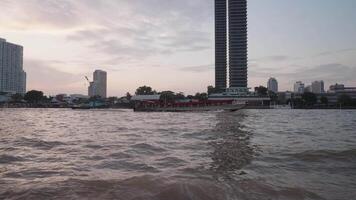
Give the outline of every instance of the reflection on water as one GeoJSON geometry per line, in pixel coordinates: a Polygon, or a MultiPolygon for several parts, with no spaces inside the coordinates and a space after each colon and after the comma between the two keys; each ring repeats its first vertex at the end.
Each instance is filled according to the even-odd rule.
{"type": "Polygon", "coordinates": [[[355,111],[342,111],[248,110],[236,112],[186,113],[137,113],[121,110],[107,110],[81,111],[46,109],[1,109],[0,117],[0,199],[72,199],[175,200],[192,199],[196,200],[275,199],[353,199],[356,194],[356,145],[355,124],[356,115],[355,111]]]}
{"type": "Polygon", "coordinates": [[[244,111],[233,113],[216,113],[216,119],[217,123],[213,131],[210,143],[214,149],[212,153],[212,168],[221,173],[229,173],[236,172],[244,167],[250,163],[255,153],[253,148],[250,143],[250,138],[252,134],[244,129],[244,119],[246,115],[244,111]]]}

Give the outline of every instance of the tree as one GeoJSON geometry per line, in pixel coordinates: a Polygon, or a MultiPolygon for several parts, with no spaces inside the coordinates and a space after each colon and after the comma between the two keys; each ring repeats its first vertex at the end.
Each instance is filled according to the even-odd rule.
{"type": "Polygon", "coordinates": [[[142,86],[138,88],[137,89],[135,93],[137,95],[152,95],[156,93],[156,91],[152,90],[152,88],[148,86],[142,86]]]}
{"type": "Polygon", "coordinates": [[[302,99],[306,105],[312,106],[316,104],[317,102],[317,97],[314,93],[308,92],[304,92],[306,93],[302,94],[302,99]]]}
{"type": "Polygon", "coordinates": [[[160,100],[166,103],[171,103],[175,101],[175,96],[174,92],[170,91],[164,91],[160,93],[160,100]]]}
{"type": "Polygon", "coordinates": [[[27,92],[24,97],[25,100],[30,103],[39,103],[43,100],[44,96],[42,91],[39,91],[34,90],[27,92]]]}
{"type": "Polygon", "coordinates": [[[127,100],[131,100],[132,96],[128,91],[126,94],[126,96],[127,100]]]}
{"type": "Polygon", "coordinates": [[[275,92],[271,91],[268,91],[268,95],[271,99],[271,101],[277,103],[278,101],[278,96],[275,92]]]}
{"type": "Polygon", "coordinates": [[[353,102],[351,97],[349,95],[345,94],[341,95],[338,97],[338,104],[345,106],[351,106],[353,102]]]}
{"type": "Polygon", "coordinates": [[[17,94],[19,93],[15,94],[11,96],[11,100],[14,102],[21,102],[23,99],[23,95],[21,94],[17,94]]]}
{"type": "Polygon", "coordinates": [[[320,102],[325,105],[328,105],[329,101],[327,97],[326,96],[322,96],[320,99],[320,102]]]}
{"type": "Polygon", "coordinates": [[[206,93],[196,93],[195,98],[196,99],[200,100],[201,101],[209,100],[208,99],[208,94],[206,93]]]}
{"type": "Polygon", "coordinates": [[[216,88],[212,86],[208,86],[207,89],[208,95],[215,94],[213,93],[218,93],[219,92],[217,88],[216,90],[216,88]]]}
{"type": "Polygon", "coordinates": [[[255,87],[255,91],[258,95],[262,96],[266,96],[267,95],[268,89],[267,88],[263,86],[258,86],[260,87],[255,87]]]}
{"type": "Polygon", "coordinates": [[[179,92],[175,94],[175,99],[178,100],[182,100],[186,98],[183,92],[179,92]]]}

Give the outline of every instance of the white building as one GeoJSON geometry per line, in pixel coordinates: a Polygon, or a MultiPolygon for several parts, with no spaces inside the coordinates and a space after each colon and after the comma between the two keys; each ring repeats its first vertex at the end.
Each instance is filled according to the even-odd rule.
{"type": "Polygon", "coordinates": [[[311,88],[311,92],[318,94],[326,93],[325,92],[324,85],[324,81],[315,81],[313,82],[312,83],[311,88]]]}
{"type": "Polygon", "coordinates": [[[297,81],[294,85],[294,93],[304,93],[305,88],[305,84],[300,81],[297,81]]]}
{"type": "Polygon", "coordinates": [[[18,45],[6,42],[6,40],[0,38],[0,91],[4,92],[17,93],[22,94],[26,93],[26,74],[23,69],[23,47],[18,45]]]}
{"type": "Polygon", "coordinates": [[[90,85],[88,89],[88,95],[91,97],[95,96],[99,96],[102,98],[106,98],[107,96],[107,72],[100,70],[96,70],[93,75],[94,79],[93,82],[90,82],[90,85]]]}
{"type": "Polygon", "coordinates": [[[273,92],[276,93],[278,92],[278,81],[274,78],[270,78],[268,81],[267,86],[268,90],[273,92]]]}

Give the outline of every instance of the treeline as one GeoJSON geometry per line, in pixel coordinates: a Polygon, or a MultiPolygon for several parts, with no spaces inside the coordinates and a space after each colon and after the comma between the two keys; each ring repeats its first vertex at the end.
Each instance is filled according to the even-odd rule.
{"type": "Polygon", "coordinates": [[[356,99],[352,99],[349,95],[345,94],[338,95],[337,97],[337,101],[335,102],[330,102],[329,98],[325,95],[319,96],[319,100],[317,95],[313,93],[309,92],[305,92],[298,98],[293,98],[291,99],[291,103],[294,108],[303,108],[324,107],[356,107],[356,99]]]}
{"type": "Polygon", "coordinates": [[[194,100],[192,99],[204,101],[202,100],[207,100],[208,98],[209,93],[213,93],[215,89],[214,87],[210,86],[208,87],[208,91],[206,94],[205,92],[201,93],[197,93],[194,95],[186,95],[182,92],[164,91],[158,92],[150,87],[151,86],[142,86],[138,88],[137,87],[135,94],[136,95],[160,95],[160,100],[165,101],[171,102],[181,100],[187,99],[194,100]]]}

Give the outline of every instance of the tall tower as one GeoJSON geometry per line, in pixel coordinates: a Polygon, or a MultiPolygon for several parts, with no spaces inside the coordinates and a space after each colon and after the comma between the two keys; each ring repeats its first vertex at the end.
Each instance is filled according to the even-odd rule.
{"type": "Polygon", "coordinates": [[[228,0],[229,2],[228,9],[229,7],[229,15],[228,13],[229,21],[229,76],[230,80],[229,84],[230,88],[247,88],[247,42],[247,0],[228,0]]]}
{"type": "Polygon", "coordinates": [[[215,0],[215,85],[216,89],[220,90],[221,91],[226,89],[227,85],[227,0],[215,0]]]}
{"type": "Polygon", "coordinates": [[[13,93],[26,94],[26,74],[23,68],[23,47],[19,45],[13,44],[8,42],[4,39],[0,38],[0,92],[9,92],[13,93]]]}
{"type": "Polygon", "coordinates": [[[88,89],[88,95],[91,97],[95,96],[99,96],[102,98],[106,98],[107,96],[107,72],[100,70],[96,70],[93,75],[94,80],[92,81],[94,82],[90,82],[90,85],[88,89]]]}
{"type": "Polygon", "coordinates": [[[226,89],[227,81],[227,68],[229,67],[229,86],[231,90],[237,89],[236,91],[247,91],[247,64],[248,60],[247,39],[247,0],[215,0],[215,63],[215,69],[216,89],[226,89]],[[227,55],[229,55],[229,66],[227,64],[227,55]],[[227,42],[229,46],[227,51],[227,42]]]}

